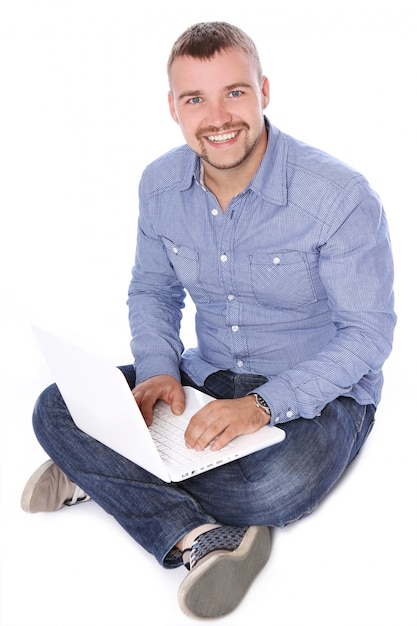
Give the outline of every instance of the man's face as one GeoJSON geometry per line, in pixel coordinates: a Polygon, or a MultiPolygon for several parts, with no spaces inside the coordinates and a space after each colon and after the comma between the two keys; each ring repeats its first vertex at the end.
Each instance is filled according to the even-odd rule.
{"type": "Polygon", "coordinates": [[[216,54],[207,61],[186,56],[177,57],[171,66],[169,104],[172,117],[179,125],[186,141],[192,150],[210,166],[218,170],[229,170],[249,161],[259,163],[265,150],[267,141],[263,113],[269,101],[269,84],[266,78],[259,80],[254,62],[248,54],[234,49],[230,49],[216,54]]]}

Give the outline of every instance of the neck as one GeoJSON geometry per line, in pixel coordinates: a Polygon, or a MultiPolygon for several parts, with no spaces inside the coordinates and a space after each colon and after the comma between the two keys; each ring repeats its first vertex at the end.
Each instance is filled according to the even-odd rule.
{"type": "Polygon", "coordinates": [[[243,191],[252,180],[256,173],[260,164],[266,149],[267,141],[266,131],[264,131],[260,141],[250,156],[239,165],[229,169],[219,169],[204,161],[204,184],[216,197],[223,211],[225,211],[232,198],[243,191]]]}
{"type": "Polygon", "coordinates": [[[232,198],[244,190],[253,178],[253,176],[250,176],[243,178],[234,175],[229,171],[216,172],[216,176],[212,176],[209,168],[205,168],[204,177],[205,186],[215,195],[223,211],[225,211],[232,198]]]}

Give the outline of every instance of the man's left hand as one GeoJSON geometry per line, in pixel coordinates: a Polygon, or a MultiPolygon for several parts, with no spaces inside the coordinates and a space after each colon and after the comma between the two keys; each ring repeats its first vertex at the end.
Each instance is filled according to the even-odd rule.
{"type": "Polygon", "coordinates": [[[222,448],[238,435],[253,433],[269,423],[270,418],[266,412],[256,406],[254,396],[250,395],[242,398],[219,400],[215,400],[209,403],[196,413],[191,419],[185,433],[185,442],[188,448],[192,448],[196,450],[204,450],[211,442],[210,449],[214,451],[222,448]]]}

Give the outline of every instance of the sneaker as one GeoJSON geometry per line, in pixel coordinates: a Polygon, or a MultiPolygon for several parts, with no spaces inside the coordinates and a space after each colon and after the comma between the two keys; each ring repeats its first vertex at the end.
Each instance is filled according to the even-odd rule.
{"type": "Polygon", "coordinates": [[[83,491],[64,474],[52,460],[48,460],[39,467],[32,475],[29,479],[23,491],[21,499],[21,506],[24,511],[29,513],[46,512],[50,512],[62,509],[65,505],[69,506],[90,500],[90,497],[83,491]]]}
{"type": "Polygon", "coordinates": [[[179,588],[178,597],[179,603],[184,613],[191,617],[206,618],[215,618],[228,614],[237,607],[253,580],[269,559],[271,548],[270,529],[266,526],[252,526],[244,528],[226,526],[222,526],[199,535],[190,550],[189,573],[179,588]]]}

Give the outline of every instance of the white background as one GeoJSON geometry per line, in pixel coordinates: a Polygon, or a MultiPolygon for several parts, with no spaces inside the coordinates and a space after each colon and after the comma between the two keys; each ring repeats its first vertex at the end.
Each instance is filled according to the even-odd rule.
{"type": "MultiPolygon", "coordinates": [[[[1,494],[1,626],[134,626],[150,619],[169,625],[193,624],[177,607],[176,592],[185,570],[165,571],[92,502],[50,515],[25,515],[20,509],[20,494],[29,475],[46,457],[31,431],[31,411],[37,395],[51,379],[31,337],[30,326],[34,321],[119,364],[131,362],[125,300],[134,253],[137,215],[137,185],[145,164],[183,140],[168,113],[165,62],[175,38],[193,22],[222,19],[238,24],[255,39],[272,86],[272,101],[266,113],[282,130],[338,156],[364,173],[383,199],[390,225],[396,265],[397,330],[394,350],[385,368],[386,384],[375,427],[366,449],[334,492],[313,515],[285,529],[275,531],[273,555],[241,606],[221,623],[242,626],[258,622],[294,626],[309,624],[324,626],[416,625],[416,491],[415,338],[412,292],[414,287],[416,134],[415,63],[416,6],[414,0],[328,0],[257,3],[217,0],[202,4],[183,0],[162,3],[127,0],[0,0],[1,215],[0,236],[1,301],[0,308],[1,494]]],[[[186,310],[184,336],[187,344],[193,341],[192,309],[186,310]]]]}

